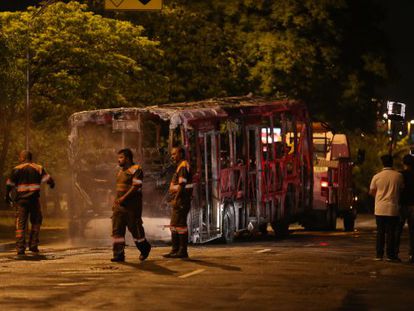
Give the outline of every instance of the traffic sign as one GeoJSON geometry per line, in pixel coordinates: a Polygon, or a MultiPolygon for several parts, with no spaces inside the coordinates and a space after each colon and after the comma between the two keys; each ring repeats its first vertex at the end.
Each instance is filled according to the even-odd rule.
{"type": "Polygon", "coordinates": [[[105,9],[108,10],[134,11],[162,10],[162,7],[163,1],[161,0],[105,0],[105,9]]]}

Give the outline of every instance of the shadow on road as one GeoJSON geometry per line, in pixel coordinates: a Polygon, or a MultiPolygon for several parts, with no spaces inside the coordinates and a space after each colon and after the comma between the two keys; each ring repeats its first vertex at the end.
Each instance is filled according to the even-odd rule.
{"type": "Polygon", "coordinates": [[[54,259],[44,255],[34,255],[32,256],[26,255],[22,256],[17,256],[11,257],[11,259],[23,261],[40,261],[54,259]]]}
{"type": "Polygon", "coordinates": [[[229,271],[241,271],[241,268],[236,266],[227,265],[215,263],[197,259],[187,259],[186,261],[204,266],[218,268],[229,271]]]}
{"type": "Polygon", "coordinates": [[[162,266],[158,265],[155,261],[148,260],[140,263],[131,263],[125,262],[120,264],[128,266],[145,271],[155,273],[153,274],[166,275],[173,275],[177,273],[177,271],[171,270],[162,266]]]}

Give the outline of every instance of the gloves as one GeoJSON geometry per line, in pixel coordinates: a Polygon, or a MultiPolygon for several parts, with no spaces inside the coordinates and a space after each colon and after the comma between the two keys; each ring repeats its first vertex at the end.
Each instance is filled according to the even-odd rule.
{"type": "Polygon", "coordinates": [[[53,189],[55,187],[55,183],[53,179],[49,179],[51,180],[48,182],[50,188],[53,189]]]}

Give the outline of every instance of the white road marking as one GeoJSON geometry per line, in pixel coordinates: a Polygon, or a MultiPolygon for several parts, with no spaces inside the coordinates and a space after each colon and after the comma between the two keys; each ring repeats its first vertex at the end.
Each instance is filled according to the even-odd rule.
{"type": "Polygon", "coordinates": [[[198,269],[194,271],[177,277],[180,278],[187,278],[193,276],[197,274],[199,274],[205,271],[205,269],[198,269]]]}
{"type": "Polygon", "coordinates": [[[77,282],[75,283],[60,283],[56,285],[61,286],[75,286],[88,284],[84,282],[77,282]]]}
{"type": "Polygon", "coordinates": [[[256,251],[256,253],[265,253],[271,251],[271,249],[264,249],[256,251]]]}

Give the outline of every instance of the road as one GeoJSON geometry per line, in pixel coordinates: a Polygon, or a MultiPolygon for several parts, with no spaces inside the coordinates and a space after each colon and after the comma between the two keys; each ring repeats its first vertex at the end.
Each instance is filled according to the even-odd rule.
{"type": "MultiPolygon", "coordinates": [[[[231,246],[218,244],[190,247],[190,260],[164,259],[161,255],[169,250],[164,244],[157,245],[146,262],[139,262],[136,249],[128,246],[126,252],[127,262],[120,264],[110,263],[111,252],[109,246],[74,246],[69,243],[58,245],[44,245],[40,256],[30,256],[18,261],[13,252],[0,252],[0,304],[2,310],[225,310],[410,310],[414,302],[414,265],[404,263],[374,262],[375,227],[372,217],[364,217],[357,221],[357,232],[345,233],[339,230],[335,232],[309,232],[293,227],[293,232],[287,239],[275,241],[272,236],[241,240],[231,246]]],[[[407,261],[407,242],[404,236],[401,257],[407,261]]]]}

